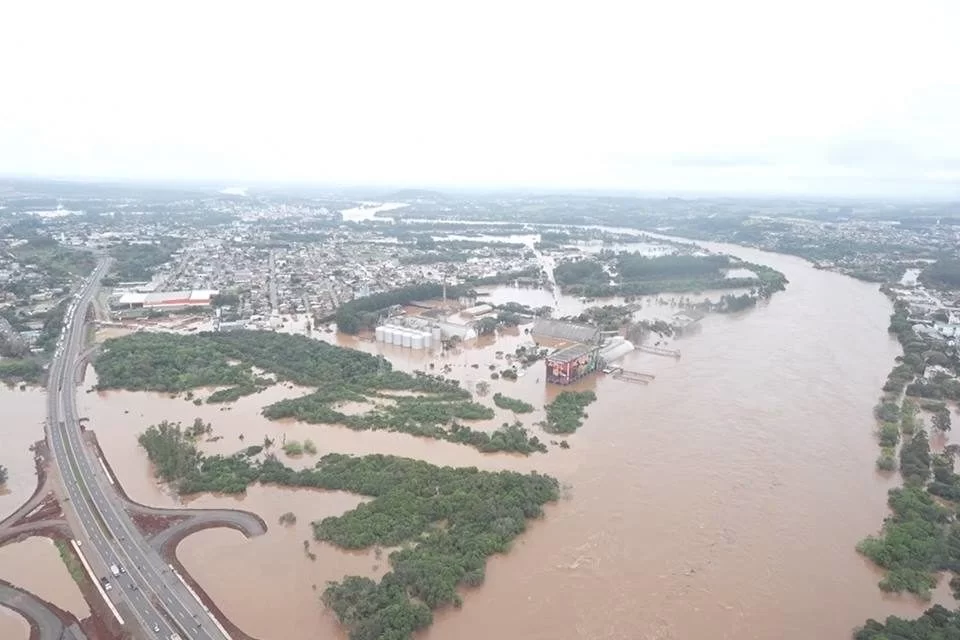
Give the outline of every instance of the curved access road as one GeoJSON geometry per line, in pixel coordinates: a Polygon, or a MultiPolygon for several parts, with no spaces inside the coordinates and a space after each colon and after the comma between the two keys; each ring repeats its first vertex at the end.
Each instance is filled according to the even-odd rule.
{"type": "Polygon", "coordinates": [[[4,606],[22,615],[36,627],[40,640],[86,640],[86,636],[76,623],[66,626],[58,613],[45,603],[28,592],[0,581],[0,606],[4,606]]]}

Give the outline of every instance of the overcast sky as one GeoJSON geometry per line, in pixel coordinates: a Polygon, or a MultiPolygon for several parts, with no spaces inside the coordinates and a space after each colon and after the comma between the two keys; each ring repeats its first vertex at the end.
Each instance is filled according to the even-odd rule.
{"type": "Polygon", "coordinates": [[[253,181],[304,181],[335,184],[626,189],[663,192],[790,192],[959,196],[960,184],[960,0],[635,0],[631,2],[446,1],[280,1],[49,2],[12,0],[0,4],[0,174],[89,177],[216,180],[239,185],[253,181]]]}

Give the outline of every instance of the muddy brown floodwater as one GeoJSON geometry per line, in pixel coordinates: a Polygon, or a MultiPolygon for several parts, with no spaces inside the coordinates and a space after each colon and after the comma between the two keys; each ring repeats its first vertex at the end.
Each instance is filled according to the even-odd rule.
{"type": "MultiPolygon", "coordinates": [[[[28,448],[35,442],[43,438],[43,420],[45,416],[45,395],[41,389],[30,389],[21,391],[16,387],[0,385],[0,407],[3,417],[0,421],[0,463],[8,468],[9,480],[0,490],[0,520],[8,516],[30,497],[36,487],[37,478],[32,454],[28,448]]],[[[44,550],[36,544],[19,544],[4,554],[0,548],[0,578],[13,582],[15,577],[22,577],[22,573],[11,563],[11,552],[15,555],[26,556],[32,561],[41,562],[36,555],[44,555],[44,550]]],[[[30,633],[30,626],[23,617],[0,605],[0,638],[7,640],[26,640],[30,633]]]]}
{"type": "MultiPolygon", "coordinates": [[[[886,493],[895,481],[877,476],[871,410],[899,348],[886,331],[891,306],[875,286],[813,268],[799,259],[734,247],[707,245],[784,271],[790,287],[753,311],[704,319],[701,332],[673,343],[683,354],[679,361],[634,351],[623,365],[656,374],[655,382],[645,387],[598,376],[581,383],[599,394],[583,429],[568,438],[572,448],[535,456],[483,455],[468,447],[385,432],[356,433],[341,427],[268,422],[258,412],[267,402],[305,392],[280,386],[237,402],[228,410],[145,393],[80,393],[80,404],[123,485],[136,501],[167,506],[179,502],[155,482],[135,436],[151,423],[164,419],[211,421],[219,441],[202,444],[205,451],[231,452],[269,436],[314,440],[321,452],[389,453],[425,459],[434,463],[550,473],[564,484],[564,497],[520,537],[509,554],[490,559],[484,586],[466,592],[462,609],[442,611],[420,640],[555,639],[845,639],[866,617],[918,614],[926,605],[911,598],[884,596],[875,585],[881,575],[853,551],[858,540],[877,530],[886,514],[886,493]]],[[[361,498],[335,493],[254,486],[243,499],[205,495],[189,502],[191,506],[238,506],[261,514],[271,528],[264,537],[248,541],[233,531],[211,530],[188,537],[178,548],[180,559],[237,625],[264,640],[346,637],[316,599],[325,582],[352,573],[378,577],[386,568],[386,551],[351,554],[311,542],[312,561],[303,550],[311,521],[350,510],[361,498]],[[283,512],[294,511],[298,524],[287,528],[276,523],[283,512]]],[[[531,341],[521,332],[483,339],[442,357],[375,344],[367,338],[341,337],[319,331],[315,336],[383,355],[405,370],[447,366],[471,388],[484,379],[496,390],[541,405],[559,390],[544,386],[542,362],[515,382],[489,379],[489,365],[506,366],[495,354],[531,341]]],[[[550,304],[542,292],[504,288],[495,296],[532,304],[550,304]]],[[[532,426],[540,412],[522,420],[545,440],[554,439],[532,426]]],[[[294,466],[312,464],[315,458],[288,460],[294,466]]],[[[513,418],[500,410],[496,420],[482,428],[513,418]]],[[[563,300],[563,309],[574,309],[579,301],[563,300]]],[[[663,305],[645,303],[656,316],[663,305]]]]}

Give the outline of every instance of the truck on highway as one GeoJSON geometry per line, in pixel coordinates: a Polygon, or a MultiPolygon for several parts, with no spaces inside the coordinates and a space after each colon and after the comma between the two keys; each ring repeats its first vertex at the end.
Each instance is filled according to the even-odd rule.
{"type": "Polygon", "coordinates": [[[120,574],[120,570],[117,564],[111,564],[110,566],[110,570],[114,577],[118,577],[120,574]]]}
{"type": "Polygon", "coordinates": [[[170,636],[169,640],[181,640],[181,636],[180,635],[176,633],[172,633],[170,636]]]}

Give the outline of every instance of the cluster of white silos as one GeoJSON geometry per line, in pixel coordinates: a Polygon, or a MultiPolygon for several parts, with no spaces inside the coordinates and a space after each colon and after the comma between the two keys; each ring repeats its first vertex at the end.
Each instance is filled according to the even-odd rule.
{"type": "Polygon", "coordinates": [[[376,341],[379,342],[416,350],[429,349],[440,342],[439,329],[429,330],[423,330],[397,325],[386,324],[376,327],[375,331],[376,341]]]}

